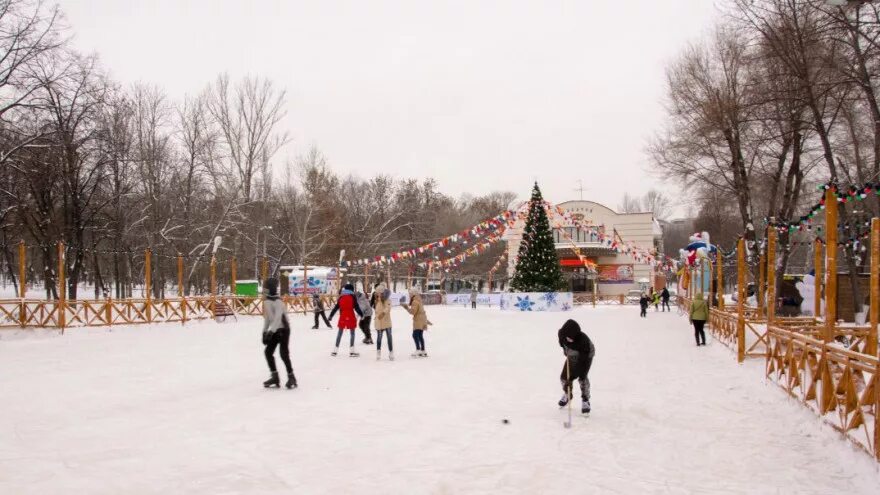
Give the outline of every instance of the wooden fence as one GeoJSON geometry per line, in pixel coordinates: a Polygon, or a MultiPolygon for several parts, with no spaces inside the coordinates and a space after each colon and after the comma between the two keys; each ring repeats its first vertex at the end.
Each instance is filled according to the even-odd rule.
{"type": "MultiPolygon", "coordinates": [[[[48,300],[0,300],[0,328],[54,328],[61,329],[73,327],[120,325],[188,321],[215,317],[217,305],[223,305],[237,315],[262,315],[262,299],[255,297],[229,296],[198,296],[166,299],[80,300],[68,301],[48,300]]],[[[304,296],[284,296],[283,300],[290,311],[307,313],[313,309],[312,298],[304,296]]],[[[335,304],[336,296],[322,295],[325,307],[331,307],[335,304]]]]}
{"type": "MultiPolygon", "coordinates": [[[[880,218],[873,219],[871,237],[870,322],[866,325],[843,325],[836,319],[837,249],[837,199],[830,189],[826,194],[826,240],[823,259],[821,245],[817,240],[814,259],[816,278],[816,295],[813,303],[814,313],[818,315],[824,298],[825,314],[820,317],[776,317],[775,279],[776,231],[772,227],[768,231],[767,253],[761,256],[761,267],[756,294],[757,307],[746,306],[746,273],[744,240],[740,239],[737,250],[738,279],[737,284],[737,304],[735,308],[726,308],[722,303],[710,310],[709,329],[717,339],[734,350],[740,363],[748,358],[765,358],[767,377],[880,462],[880,360],[878,356],[878,325],[880,321],[880,218]]],[[[697,290],[692,282],[685,293],[679,296],[678,303],[685,312],[697,290]]],[[[693,280],[694,269],[690,269],[684,279],[693,280]]]]}

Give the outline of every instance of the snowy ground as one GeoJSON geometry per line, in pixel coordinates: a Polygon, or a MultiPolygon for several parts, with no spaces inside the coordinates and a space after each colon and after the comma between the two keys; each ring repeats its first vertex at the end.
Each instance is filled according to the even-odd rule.
{"type": "Polygon", "coordinates": [[[738,367],[728,349],[717,342],[697,349],[684,317],[652,312],[641,321],[636,307],[581,308],[572,313],[594,340],[598,349],[592,372],[594,410],[591,418],[576,417],[572,430],[562,428],[565,415],[555,404],[561,394],[557,379],[563,360],[554,335],[564,315],[503,313],[497,310],[427,307],[434,326],[426,335],[429,359],[408,358],[413,347],[404,313],[395,309],[397,361],[375,362],[373,351],[363,348],[361,358],[329,357],[333,336],[329,330],[311,331],[305,317],[294,318],[293,358],[301,389],[264,390],[259,383],[266,378],[257,319],[243,318],[236,323],[202,323],[72,331],[64,336],[25,337],[19,332],[0,332],[0,493],[155,494],[309,493],[705,493],[877,493],[880,475],[874,462],[763,378],[759,360],[738,367]]]}

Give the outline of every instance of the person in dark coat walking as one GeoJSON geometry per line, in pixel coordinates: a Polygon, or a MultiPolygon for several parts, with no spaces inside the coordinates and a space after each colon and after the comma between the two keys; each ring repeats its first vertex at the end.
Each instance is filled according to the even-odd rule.
{"type": "Polygon", "coordinates": [[[264,387],[280,387],[280,381],[274,357],[276,346],[280,349],[279,353],[287,371],[288,379],[285,385],[288,389],[298,387],[289,356],[289,349],[290,329],[287,317],[285,304],[280,298],[278,292],[279,279],[269,278],[266,282],[267,295],[263,305],[263,315],[264,319],[263,332],[263,342],[265,346],[264,355],[271,373],[270,379],[263,383],[264,387]]]}
{"type": "Polygon", "coordinates": [[[559,407],[565,407],[572,398],[573,383],[575,379],[579,380],[581,389],[582,407],[582,413],[586,414],[591,411],[590,398],[590,383],[588,375],[595,353],[595,346],[586,334],[582,332],[578,323],[569,318],[558,332],[558,341],[566,357],[560,377],[564,394],[558,403],[559,407]]]}
{"type": "Polygon", "coordinates": [[[668,309],[671,313],[671,311],[669,303],[670,299],[670,294],[668,290],[668,288],[664,287],[661,293],[662,307],[663,312],[667,311],[668,309]]]}
{"type": "Polygon", "coordinates": [[[642,293],[639,301],[640,307],[640,316],[646,319],[646,315],[647,309],[649,305],[649,299],[645,293],[642,293]]]}
{"type": "Polygon", "coordinates": [[[317,330],[319,327],[319,317],[322,318],[328,329],[333,327],[332,326],[326,315],[324,303],[321,297],[317,294],[313,294],[312,298],[314,317],[314,325],[311,329],[317,330]]]}

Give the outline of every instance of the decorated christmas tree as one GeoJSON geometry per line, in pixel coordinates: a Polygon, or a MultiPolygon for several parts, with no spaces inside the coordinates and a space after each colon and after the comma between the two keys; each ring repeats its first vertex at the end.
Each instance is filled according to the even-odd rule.
{"type": "Polygon", "coordinates": [[[567,285],[562,275],[559,262],[542,195],[536,182],[532,192],[528,215],[520,244],[514,277],[511,282],[511,288],[518,292],[551,292],[561,290],[567,285]]]}

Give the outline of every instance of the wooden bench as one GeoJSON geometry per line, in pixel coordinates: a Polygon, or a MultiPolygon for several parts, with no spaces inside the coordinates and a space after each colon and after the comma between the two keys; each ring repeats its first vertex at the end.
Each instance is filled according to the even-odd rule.
{"type": "Polygon", "coordinates": [[[226,317],[233,316],[237,322],[237,316],[234,312],[230,306],[223,302],[216,301],[214,302],[213,311],[215,320],[219,322],[225,321],[226,317]]]}

